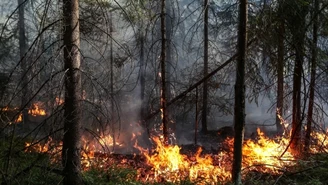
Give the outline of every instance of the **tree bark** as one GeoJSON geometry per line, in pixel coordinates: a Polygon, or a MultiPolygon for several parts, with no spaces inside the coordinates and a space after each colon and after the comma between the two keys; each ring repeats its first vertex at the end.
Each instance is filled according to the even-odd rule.
{"type": "Polygon", "coordinates": [[[307,120],[307,124],[306,131],[304,148],[307,153],[309,150],[311,137],[312,127],[313,114],[314,100],[315,90],[316,76],[317,56],[317,52],[318,32],[318,17],[317,13],[319,9],[319,2],[320,1],[316,0],[314,1],[313,22],[313,31],[312,29],[313,35],[312,33],[313,37],[311,52],[312,52],[311,65],[311,77],[310,84],[309,88],[310,88],[308,111],[307,120]]]}
{"type": "Polygon", "coordinates": [[[64,178],[63,185],[82,184],[81,171],[81,142],[81,111],[80,107],[81,93],[81,85],[80,62],[80,54],[79,50],[80,46],[79,14],[79,4],[78,0],[63,0],[63,21],[64,25],[63,29],[64,33],[64,56],[65,78],[65,92],[64,115],[64,132],[62,154],[62,161],[64,178]]]}
{"type": "Polygon", "coordinates": [[[169,140],[168,127],[167,114],[167,110],[166,103],[167,105],[166,98],[166,69],[166,36],[165,17],[165,0],[162,0],[161,3],[161,12],[160,16],[161,22],[161,53],[160,57],[161,73],[161,94],[160,101],[162,116],[163,135],[164,139],[164,144],[167,145],[169,140]]]}
{"type": "MultiPolygon", "coordinates": [[[[280,17],[279,21],[278,42],[278,47],[277,76],[277,98],[276,117],[276,121],[277,135],[281,136],[283,133],[283,126],[278,115],[283,116],[284,110],[284,102],[283,104],[284,98],[284,48],[284,39],[285,33],[284,18],[280,17]]],[[[282,6],[283,1],[279,1],[279,15],[282,16],[283,10],[283,4],[282,6]]]]}
{"type": "Polygon", "coordinates": [[[112,151],[114,151],[116,146],[116,142],[115,127],[116,123],[115,114],[115,110],[114,105],[115,107],[114,98],[114,63],[113,46],[113,23],[112,18],[113,20],[112,12],[110,12],[110,32],[111,36],[110,41],[110,87],[111,105],[111,125],[113,142],[113,146],[112,151]]]}
{"type": "MultiPolygon", "coordinates": [[[[204,0],[204,64],[203,75],[205,78],[208,74],[208,0],[204,0]]],[[[207,122],[208,98],[208,80],[205,80],[203,84],[203,99],[202,118],[202,131],[203,133],[207,133],[208,129],[207,128],[207,122]]]]}
{"type": "Polygon", "coordinates": [[[291,145],[290,145],[293,150],[293,154],[298,155],[300,152],[301,132],[301,88],[302,68],[302,55],[299,50],[302,48],[298,48],[296,52],[296,56],[294,69],[293,78],[293,92],[292,99],[293,97],[292,110],[292,136],[291,145]]]}
{"type": "Polygon", "coordinates": [[[293,100],[292,107],[292,121],[291,142],[290,146],[292,150],[294,155],[299,156],[301,153],[301,132],[302,128],[301,111],[301,84],[303,67],[304,53],[304,40],[306,31],[305,18],[307,14],[308,8],[306,3],[299,3],[296,1],[290,1],[291,5],[295,7],[293,11],[297,11],[290,17],[290,21],[289,23],[291,27],[292,34],[292,43],[294,47],[295,51],[295,62],[293,76],[293,92],[292,96],[293,100]]]}
{"type": "Polygon", "coordinates": [[[236,77],[235,94],[234,117],[234,145],[232,173],[232,179],[235,185],[240,185],[242,184],[241,180],[242,176],[241,177],[242,157],[242,146],[244,138],[245,120],[245,65],[246,59],[247,37],[247,0],[240,0],[239,9],[239,16],[238,39],[238,50],[239,56],[238,54],[236,77]]]}
{"type": "Polygon", "coordinates": [[[140,108],[140,120],[143,122],[145,120],[146,114],[146,110],[145,95],[145,67],[144,62],[145,64],[144,49],[145,46],[144,41],[145,38],[143,32],[143,27],[141,26],[139,26],[139,38],[138,38],[140,46],[140,63],[139,61],[140,69],[140,79],[139,83],[140,87],[140,99],[141,103],[140,108]]]}
{"type": "Polygon", "coordinates": [[[195,120],[194,135],[194,145],[197,145],[197,141],[198,137],[197,138],[198,134],[198,88],[196,88],[196,96],[195,94],[196,98],[195,111],[195,120]]]}
{"type": "MultiPolygon", "coordinates": [[[[172,51],[172,44],[173,46],[172,37],[173,32],[172,29],[173,25],[174,15],[171,10],[172,6],[172,4],[171,0],[167,0],[165,4],[165,11],[166,9],[165,16],[165,26],[166,46],[166,57],[165,61],[166,65],[165,64],[166,69],[165,70],[166,74],[165,76],[166,90],[165,88],[166,94],[166,102],[169,102],[172,96],[171,93],[171,85],[172,83],[171,78],[173,62],[172,51]]],[[[168,128],[167,126],[168,131],[168,135],[172,135],[171,136],[175,134],[175,126],[174,122],[169,121],[172,119],[171,114],[172,116],[171,111],[172,109],[166,105],[166,110],[167,120],[168,128]]],[[[169,137],[169,141],[171,144],[176,142],[174,137],[169,137]]]]}
{"type": "Polygon", "coordinates": [[[27,122],[28,120],[29,95],[28,82],[28,72],[27,67],[28,67],[26,55],[27,53],[27,42],[25,26],[25,4],[24,0],[18,0],[18,7],[19,5],[18,14],[19,14],[18,18],[19,38],[19,42],[20,62],[20,66],[22,71],[21,78],[22,95],[21,102],[21,106],[23,117],[23,122],[27,122]]]}

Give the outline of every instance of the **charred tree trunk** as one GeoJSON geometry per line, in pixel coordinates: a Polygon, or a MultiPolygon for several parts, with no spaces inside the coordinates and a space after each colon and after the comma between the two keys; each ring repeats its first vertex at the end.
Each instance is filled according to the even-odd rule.
{"type": "Polygon", "coordinates": [[[317,56],[317,52],[318,32],[318,16],[316,15],[319,9],[319,0],[315,0],[314,2],[313,21],[313,31],[312,29],[313,34],[312,49],[311,68],[311,72],[310,89],[308,111],[307,119],[307,123],[305,139],[305,151],[308,152],[309,150],[311,136],[312,126],[313,114],[314,100],[315,90],[316,74],[317,56]]]}
{"type": "Polygon", "coordinates": [[[244,138],[245,120],[245,65],[246,59],[247,37],[247,0],[240,0],[239,11],[239,15],[238,38],[238,57],[236,75],[235,94],[234,117],[234,150],[233,154],[234,154],[233,158],[232,179],[235,185],[242,185],[241,179],[242,151],[242,146],[244,138]]]}
{"type": "Polygon", "coordinates": [[[301,141],[302,137],[301,132],[302,128],[301,111],[301,84],[303,67],[304,53],[304,41],[306,30],[306,25],[305,18],[307,14],[308,7],[307,3],[299,3],[296,1],[289,1],[291,7],[295,7],[293,11],[296,11],[290,16],[289,21],[289,25],[291,29],[292,34],[292,43],[294,47],[295,51],[295,62],[293,76],[293,92],[292,99],[293,97],[292,110],[292,129],[291,142],[290,146],[295,156],[301,155],[301,141]]]}
{"type": "Polygon", "coordinates": [[[27,69],[28,67],[26,55],[27,51],[27,42],[25,26],[25,4],[24,0],[18,0],[18,7],[19,5],[18,14],[19,14],[18,19],[19,37],[19,41],[20,61],[20,66],[22,71],[21,78],[22,95],[21,102],[21,108],[23,116],[23,122],[27,122],[28,120],[28,110],[29,104],[28,106],[29,99],[28,78],[28,71],[27,69]]]}
{"type": "MultiPolygon", "coordinates": [[[[285,33],[284,18],[280,17],[279,21],[278,42],[278,47],[277,76],[277,98],[276,117],[276,121],[277,135],[282,135],[284,130],[279,117],[278,115],[283,116],[284,110],[284,102],[283,104],[284,98],[284,37],[285,33]]],[[[282,6],[283,1],[279,1],[279,11],[280,15],[283,15],[283,4],[282,6]]]]}
{"type": "Polygon", "coordinates": [[[110,32],[111,36],[110,41],[110,87],[111,105],[111,126],[113,142],[113,146],[112,150],[114,151],[116,146],[115,125],[116,125],[115,112],[114,105],[115,107],[114,100],[114,63],[113,46],[113,23],[112,18],[113,20],[112,12],[110,12],[110,32]]]}
{"type": "Polygon", "coordinates": [[[65,92],[64,115],[64,132],[62,154],[62,161],[64,178],[63,185],[82,184],[81,171],[81,134],[81,111],[80,107],[81,93],[81,85],[80,62],[80,54],[79,50],[80,46],[79,14],[79,4],[78,0],[63,0],[63,21],[64,25],[63,29],[64,33],[64,56],[65,78],[65,92]]]}
{"type": "MultiPolygon", "coordinates": [[[[165,67],[166,67],[165,71],[167,75],[165,75],[166,91],[166,102],[169,102],[172,96],[171,93],[171,87],[172,83],[171,79],[173,62],[172,51],[172,43],[173,45],[172,39],[172,35],[173,33],[172,28],[174,17],[174,16],[171,10],[172,6],[171,5],[171,0],[167,0],[165,4],[165,10],[166,8],[165,17],[165,26],[166,46],[166,56],[165,63],[166,63],[165,67]]],[[[168,134],[171,136],[175,134],[175,127],[174,122],[169,121],[174,118],[171,117],[171,108],[167,106],[166,109],[167,120],[168,128],[167,126],[168,132],[168,134]]],[[[170,143],[174,143],[175,141],[174,142],[175,137],[169,137],[170,143]]]]}
{"type": "Polygon", "coordinates": [[[162,122],[163,130],[164,144],[168,145],[169,138],[168,129],[167,112],[166,91],[167,93],[166,86],[166,40],[166,36],[165,17],[165,0],[161,0],[161,13],[160,17],[161,21],[161,53],[160,57],[161,75],[161,92],[160,103],[162,115],[162,122]]]}
{"type": "MultiPolygon", "coordinates": [[[[208,0],[205,0],[204,3],[204,68],[203,70],[204,76],[205,78],[208,74],[208,0]]],[[[205,80],[203,84],[203,99],[202,118],[202,131],[203,133],[207,133],[207,122],[208,98],[208,80],[205,80]]]]}
{"type": "Polygon", "coordinates": [[[293,97],[292,110],[292,136],[291,145],[290,145],[296,155],[298,155],[300,151],[301,135],[301,127],[302,129],[301,122],[301,88],[302,68],[302,56],[300,49],[303,47],[299,47],[296,52],[296,56],[294,69],[293,78],[293,92],[292,99],[293,97]]]}
{"type": "Polygon", "coordinates": [[[195,107],[196,105],[195,110],[195,123],[194,138],[194,145],[197,145],[197,141],[198,137],[197,138],[198,134],[198,89],[196,86],[196,96],[195,94],[196,98],[196,102],[195,107]]]}

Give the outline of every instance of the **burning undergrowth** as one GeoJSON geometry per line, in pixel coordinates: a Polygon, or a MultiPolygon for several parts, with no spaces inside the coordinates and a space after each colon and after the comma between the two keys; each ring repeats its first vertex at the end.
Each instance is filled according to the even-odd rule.
{"type": "MultiPolygon", "coordinates": [[[[203,142],[214,143],[218,147],[208,149],[205,145],[201,146],[195,145],[164,145],[162,137],[156,131],[147,145],[145,140],[146,131],[138,124],[130,124],[125,125],[122,132],[114,137],[111,130],[97,129],[93,130],[85,128],[81,142],[81,166],[84,171],[89,171],[95,169],[106,171],[114,166],[118,168],[132,168],[137,172],[134,178],[141,182],[167,182],[178,183],[186,180],[198,184],[212,184],[223,183],[231,180],[231,171],[233,156],[233,138],[226,134],[219,132],[214,133],[215,137],[207,137],[203,142]]],[[[244,175],[255,172],[274,175],[279,175],[289,170],[293,166],[297,164],[297,160],[289,149],[290,137],[290,133],[288,129],[288,123],[283,120],[281,120],[286,129],[283,136],[275,137],[268,137],[259,128],[251,138],[245,140],[243,146],[243,161],[242,166],[244,175]]],[[[45,137],[46,139],[25,143],[25,152],[43,153],[49,156],[51,162],[55,164],[60,164],[62,147],[61,141],[50,137],[45,137]]],[[[318,153],[325,152],[328,146],[327,131],[316,131],[312,132],[312,144],[310,150],[311,153],[318,153]]],[[[34,105],[28,113],[32,116],[43,116],[47,114],[39,106],[34,105]]],[[[2,109],[3,113],[9,110],[2,109]]]]}
{"type": "MultiPolygon", "coordinates": [[[[118,139],[114,146],[112,137],[108,134],[97,137],[82,137],[82,143],[81,160],[83,170],[86,171],[93,169],[107,170],[114,166],[121,168],[132,168],[137,171],[136,180],[143,182],[171,182],[175,183],[187,180],[199,184],[215,184],[219,182],[228,182],[231,178],[231,170],[233,154],[233,139],[228,137],[219,145],[223,146],[216,153],[212,153],[208,151],[203,152],[201,146],[195,150],[193,149],[187,153],[181,153],[184,146],[172,145],[164,145],[160,137],[152,137],[154,145],[153,149],[139,147],[137,137],[132,137],[131,143],[134,143],[134,154],[118,154],[113,152],[115,147],[120,148],[124,148],[126,143],[120,142],[118,139]]],[[[297,161],[288,148],[289,142],[289,138],[288,134],[281,137],[269,138],[258,128],[256,138],[246,139],[243,146],[243,170],[244,174],[255,171],[268,174],[277,175],[281,174],[297,163],[297,161]]],[[[50,139],[43,144],[39,143],[36,144],[26,143],[26,151],[31,152],[45,152],[51,156],[54,163],[60,161],[61,143],[55,142],[50,139]]],[[[321,152],[327,147],[326,132],[313,132],[314,141],[310,151],[313,153],[321,152]]]]}

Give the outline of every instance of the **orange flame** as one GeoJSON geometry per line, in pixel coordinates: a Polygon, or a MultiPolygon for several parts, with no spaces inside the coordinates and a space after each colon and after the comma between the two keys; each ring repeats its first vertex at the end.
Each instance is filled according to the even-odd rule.
{"type": "MultiPolygon", "coordinates": [[[[157,147],[151,152],[138,146],[136,141],[135,148],[138,148],[147,161],[146,162],[152,171],[148,173],[146,181],[161,182],[165,181],[167,182],[178,183],[184,180],[189,180],[196,184],[216,184],[221,182],[225,182],[231,179],[230,173],[232,164],[233,139],[229,138],[224,141],[222,145],[228,146],[228,151],[221,151],[216,154],[202,154],[201,148],[192,156],[188,156],[180,153],[180,147],[176,145],[164,145],[160,137],[154,137],[153,140],[157,147]]],[[[254,170],[267,173],[278,174],[282,172],[286,168],[292,165],[296,164],[296,160],[290,151],[285,149],[288,148],[290,135],[286,134],[281,137],[269,138],[259,129],[257,129],[257,138],[245,140],[243,146],[243,160],[242,167],[244,172],[247,170],[254,170]]],[[[90,140],[83,136],[82,143],[81,163],[84,170],[88,170],[92,167],[105,168],[109,158],[104,146],[113,146],[113,138],[109,135],[102,135],[95,140],[90,140]]],[[[311,147],[311,152],[316,153],[325,150],[328,144],[327,132],[313,132],[312,137],[314,141],[311,147]]],[[[61,144],[56,147],[50,147],[53,143],[47,142],[46,144],[38,146],[39,144],[32,145],[27,144],[26,146],[40,152],[46,152],[50,154],[58,153],[61,149],[61,144]]],[[[132,133],[132,139],[136,139],[136,134],[132,133]]],[[[116,145],[123,146],[122,143],[117,142],[116,145]]],[[[286,124],[284,124],[287,129],[286,124]]]]}
{"type": "Polygon", "coordinates": [[[56,97],[55,100],[55,106],[58,106],[63,104],[64,102],[64,100],[62,98],[58,97],[56,97]]]}
{"type": "Polygon", "coordinates": [[[217,183],[219,179],[230,178],[230,173],[226,171],[226,169],[213,165],[213,160],[210,154],[203,157],[201,157],[201,147],[193,158],[195,160],[189,159],[187,155],[180,154],[180,148],[176,145],[172,146],[168,146],[164,145],[158,137],[153,138],[153,139],[157,145],[154,154],[150,154],[142,150],[143,154],[146,158],[149,165],[151,165],[155,173],[154,181],[160,181],[160,179],[164,179],[168,182],[178,182],[184,180],[188,178],[192,181],[198,184],[207,183],[217,183]],[[202,179],[202,183],[196,182],[202,179]]]}
{"type": "Polygon", "coordinates": [[[32,106],[32,108],[28,110],[28,114],[32,115],[33,116],[44,116],[46,115],[46,111],[43,109],[39,107],[39,103],[34,103],[32,106]]]}
{"type": "Polygon", "coordinates": [[[23,117],[22,113],[21,112],[15,120],[15,123],[21,122],[23,120],[22,116],[23,117]]]}
{"type": "MultiPolygon", "coordinates": [[[[82,167],[83,170],[87,170],[97,164],[97,168],[98,167],[102,165],[98,162],[104,162],[108,159],[100,159],[95,157],[95,152],[101,153],[105,153],[109,151],[106,151],[105,146],[113,146],[113,141],[112,137],[109,135],[107,136],[102,136],[97,140],[92,140],[85,138],[87,137],[82,137],[81,163],[82,167]]],[[[32,143],[26,142],[25,145],[25,152],[31,152],[46,153],[50,155],[51,157],[51,161],[54,162],[59,162],[60,160],[60,156],[62,148],[62,142],[57,143],[52,140],[52,138],[48,138],[50,139],[47,142],[43,143],[32,143]]],[[[122,144],[118,142],[116,142],[117,146],[122,146],[122,144]]]]}
{"type": "Polygon", "coordinates": [[[289,139],[284,137],[280,138],[271,139],[265,136],[263,132],[258,128],[257,130],[258,136],[257,141],[251,140],[246,140],[243,146],[243,168],[255,168],[259,169],[259,165],[263,165],[262,171],[267,172],[274,173],[279,173],[279,169],[284,168],[290,165],[294,164],[294,158],[291,152],[288,150],[285,152],[285,150],[288,146],[289,142],[289,139]],[[280,158],[284,151],[284,155],[280,158]]]}

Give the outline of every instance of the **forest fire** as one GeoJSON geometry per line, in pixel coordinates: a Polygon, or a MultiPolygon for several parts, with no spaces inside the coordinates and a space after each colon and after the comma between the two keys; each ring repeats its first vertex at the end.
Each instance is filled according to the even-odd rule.
{"type": "MultiPolygon", "coordinates": [[[[233,138],[227,138],[222,144],[229,147],[227,150],[222,150],[217,153],[211,154],[202,154],[202,148],[198,148],[197,152],[191,155],[181,154],[179,145],[164,145],[159,137],[152,137],[156,147],[152,151],[139,147],[136,143],[134,147],[140,151],[144,160],[129,159],[125,158],[117,159],[113,159],[111,152],[107,147],[113,147],[113,138],[109,135],[105,136],[97,137],[93,141],[83,136],[82,143],[81,162],[83,170],[88,170],[92,168],[96,168],[105,169],[109,167],[113,164],[120,164],[125,163],[130,165],[138,171],[138,180],[150,182],[171,182],[176,183],[184,180],[188,180],[197,184],[216,184],[219,182],[225,182],[231,179],[232,154],[233,150],[233,138]],[[135,160],[134,162],[128,163],[127,160],[135,160]]],[[[257,137],[252,139],[248,139],[244,141],[243,150],[243,162],[242,167],[245,173],[248,171],[256,171],[264,173],[279,174],[286,170],[289,167],[296,164],[296,160],[288,149],[289,140],[288,136],[277,137],[272,139],[267,137],[260,129],[257,129],[257,137]]],[[[27,151],[31,151],[50,154],[52,161],[60,161],[61,142],[56,145],[51,139],[43,145],[39,144],[34,144],[26,143],[27,151]]],[[[322,148],[328,146],[325,133],[314,132],[313,137],[316,142],[322,144],[322,148]]],[[[319,151],[318,145],[313,145],[311,151],[315,153],[319,151]]],[[[125,146],[117,141],[116,145],[123,147],[125,146]]]]}
{"type": "Polygon", "coordinates": [[[56,97],[55,100],[55,106],[59,106],[63,104],[64,103],[64,99],[59,97],[56,97]]]}
{"type": "MultiPolygon", "coordinates": [[[[164,179],[169,182],[178,182],[182,180],[188,179],[194,182],[200,181],[204,183],[215,183],[221,180],[225,180],[230,178],[230,173],[221,164],[213,165],[215,155],[209,155],[201,156],[202,149],[200,147],[194,156],[188,156],[180,153],[180,149],[177,145],[169,146],[163,145],[163,143],[158,137],[152,138],[157,145],[154,151],[150,154],[143,149],[143,155],[147,158],[147,163],[151,166],[154,171],[154,177],[147,180],[158,182],[164,179]]],[[[226,156],[220,155],[220,158],[216,158],[217,162],[219,162],[221,158],[226,156]]]]}
{"type": "Polygon", "coordinates": [[[246,140],[243,146],[243,168],[248,168],[257,170],[261,167],[261,171],[269,173],[279,173],[280,169],[294,164],[294,157],[288,149],[289,139],[288,137],[279,137],[272,139],[266,137],[262,131],[258,127],[257,131],[258,137],[256,141],[252,140],[246,140]],[[286,149],[287,147],[287,151],[285,151],[286,149]]]}
{"type": "MultiPolygon", "coordinates": [[[[5,114],[9,120],[12,119],[15,121],[11,122],[13,121],[9,121],[9,124],[15,123],[19,123],[23,121],[23,113],[19,111],[19,107],[11,107],[8,106],[1,108],[1,112],[6,113],[8,114],[5,114]],[[13,118],[14,116],[14,120],[13,118]]],[[[42,107],[42,103],[38,102],[34,103],[33,103],[31,107],[27,110],[28,115],[32,116],[33,117],[42,116],[46,116],[47,114],[45,109],[41,108],[42,107]]]]}
{"type": "Polygon", "coordinates": [[[44,116],[46,115],[46,111],[44,109],[40,108],[40,103],[34,103],[28,111],[28,115],[29,114],[33,116],[44,116]]]}
{"type": "Polygon", "coordinates": [[[23,121],[22,114],[21,112],[15,120],[15,123],[19,123],[19,122],[23,121]]]}

